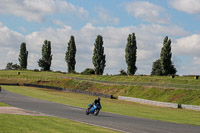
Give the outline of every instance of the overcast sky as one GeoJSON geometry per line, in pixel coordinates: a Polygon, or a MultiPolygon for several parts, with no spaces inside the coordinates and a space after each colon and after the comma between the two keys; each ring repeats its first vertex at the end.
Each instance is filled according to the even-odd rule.
{"type": "Polygon", "coordinates": [[[104,74],[118,74],[121,68],[126,70],[125,55],[125,47],[128,34],[135,33],[137,42],[137,60],[136,64],[138,68],[136,74],[150,74],[153,61],[159,58],[163,40],[166,35],[172,40],[172,58],[179,75],[194,74],[200,74],[200,0],[127,0],[0,0],[0,69],[5,69],[7,62],[19,63],[18,60],[20,45],[22,42],[26,42],[29,53],[28,60],[28,69],[39,69],[37,62],[41,56],[41,50],[44,40],[51,40],[53,58],[51,68],[53,70],[67,71],[67,66],[64,58],[70,36],[74,34],[77,49],[76,60],[76,71],[81,72],[86,68],[93,68],[92,59],[94,44],[95,39],[99,34],[103,36],[104,45],[106,57],[106,66],[104,74]]]}

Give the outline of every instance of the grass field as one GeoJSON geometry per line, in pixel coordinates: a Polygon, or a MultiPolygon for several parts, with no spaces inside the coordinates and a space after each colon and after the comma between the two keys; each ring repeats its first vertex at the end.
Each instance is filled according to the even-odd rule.
{"type": "Polygon", "coordinates": [[[29,80],[41,80],[39,79],[45,80],[49,80],[62,79],[68,77],[80,78],[87,79],[104,81],[108,82],[109,81],[113,81],[134,83],[144,83],[152,85],[154,83],[156,83],[161,86],[166,86],[170,85],[173,87],[174,84],[176,86],[174,87],[192,88],[196,86],[200,86],[200,81],[193,78],[195,77],[189,77],[177,76],[174,78],[173,79],[168,76],[121,76],[103,75],[89,75],[71,74],[67,74],[51,72],[40,72],[28,71],[10,70],[0,70],[0,77],[15,78],[21,78],[29,80]],[[20,75],[18,75],[18,72],[20,72],[20,75]]]}
{"type": "Polygon", "coordinates": [[[77,122],[72,121],[70,120],[53,117],[41,116],[32,116],[18,115],[4,114],[0,114],[0,133],[67,133],[65,132],[72,133],[117,133],[116,131],[111,130],[99,127],[89,125],[77,122]]]}
{"type": "Polygon", "coordinates": [[[114,95],[116,97],[120,95],[123,96],[133,97],[147,99],[157,101],[165,102],[169,102],[183,104],[200,105],[200,89],[176,89],[152,87],[137,86],[117,85],[104,84],[98,83],[94,83],[86,81],[73,80],[67,79],[60,79],[62,80],[58,80],[46,82],[42,83],[45,85],[55,86],[73,89],[78,89],[82,90],[91,91],[114,95]]]}
{"type": "Polygon", "coordinates": [[[125,96],[134,97],[164,102],[169,102],[183,104],[196,105],[200,105],[200,80],[197,80],[192,77],[176,77],[172,79],[168,76],[116,76],[102,75],[104,76],[93,75],[87,76],[89,75],[70,74],[66,74],[51,72],[44,72],[24,71],[20,71],[14,70],[10,71],[4,70],[0,70],[0,83],[22,83],[20,84],[26,83],[30,83],[54,86],[72,89],[79,89],[89,91],[93,91],[107,94],[111,94],[116,97],[120,95],[125,96]],[[190,89],[173,89],[167,86],[181,87],[186,88],[190,89]],[[120,84],[110,84],[114,81],[115,83],[122,82],[128,85],[120,84]],[[92,81],[100,81],[104,83],[97,83],[92,81]],[[150,85],[155,85],[155,84],[159,85],[155,87],[150,85]],[[79,79],[71,79],[68,77],[75,78],[79,79]],[[105,83],[110,83],[106,85],[105,83]],[[20,75],[17,73],[20,72],[20,75]]]}
{"type": "MultiPolygon", "coordinates": [[[[114,113],[124,115],[133,116],[152,119],[166,121],[178,123],[190,124],[195,125],[199,125],[200,127],[200,112],[196,111],[192,111],[180,109],[163,108],[139,104],[131,102],[121,101],[112,99],[108,99],[102,98],[102,104],[103,108],[102,111],[114,113]]],[[[29,87],[13,86],[15,87],[9,86],[2,86],[2,88],[10,91],[28,96],[32,97],[51,101],[64,104],[80,107],[85,108],[87,107],[88,103],[92,103],[93,101],[96,97],[92,96],[77,94],[73,93],[63,92],[51,90],[36,88],[29,87]]]]}

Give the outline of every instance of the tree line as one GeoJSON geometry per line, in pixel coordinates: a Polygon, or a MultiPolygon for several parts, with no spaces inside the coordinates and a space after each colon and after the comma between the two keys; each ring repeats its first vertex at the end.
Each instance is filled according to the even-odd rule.
{"type": "MultiPolygon", "coordinates": [[[[164,39],[163,44],[160,55],[160,59],[158,59],[154,62],[153,63],[152,68],[151,75],[172,75],[176,74],[177,71],[173,64],[171,60],[172,55],[171,50],[171,40],[169,40],[167,35],[164,39]]],[[[100,35],[98,35],[94,43],[94,47],[92,61],[94,68],[87,68],[81,73],[84,74],[91,74],[102,75],[106,66],[106,55],[104,54],[103,37],[100,35]]],[[[135,33],[133,33],[128,35],[127,40],[125,51],[125,58],[127,66],[127,70],[126,71],[122,69],[120,70],[120,74],[123,75],[134,75],[137,70],[136,64],[137,56],[137,46],[135,33]]],[[[68,73],[76,73],[75,69],[76,61],[76,54],[77,50],[76,47],[75,38],[72,34],[68,43],[67,48],[65,55],[65,60],[67,64],[67,67],[68,73]]],[[[51,41],[45,40],[41,50],[42,54],[42,56],[37,62],[39,67],[44,71],[48,71],[50,70],[52,58],[53,56],[51,52],[51,41]]],[[[9,62],[6,67],[6,69],[27,69],[28,52],[26,48],[26,43],[22,42],[20,47],[20,51],[18,61],[19,59],[19,65],[9,62]]]]}

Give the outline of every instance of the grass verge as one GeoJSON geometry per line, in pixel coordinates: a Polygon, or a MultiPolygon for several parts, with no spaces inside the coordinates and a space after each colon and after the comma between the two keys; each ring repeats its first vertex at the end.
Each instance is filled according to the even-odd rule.
{"type": "Polygon", "coordinates": [[[0,106],[10,106],[10,105],[0,102],[0,106]]]}
{"type": "MultiPolygon", "coordinates": [[[[108,99],[102,98],[102,107],[103,107],[102,111],[114,113],[124,115],[133,116],[151,119],[166,121],[178,123],[197,125],[199,125],[200,127],[200,112],[180,109],[175,109],[158,107],[139,104],[131,102],[108,99]]],[[[3,89],[31,97],[42,99],[54,102],[85,108],[87,107],[88,103],[91,103],[96,97],[92,96],[77,94],[73,93],[50,90],[45,89],[28,87],[16,86],[2,86],[3,89]]]]}
{"type": "Polygon", "coordinates": [[[18,115],[4,114],[0,114],[0,133],[8,133],[6,132],[13,133],[59,133],[64,133],[68,132],[73,133],[103,133],[101,132],[108,133],[118,133],[115,131],[99,127],[89,125],[65,119],[53,117],[41,116],[32,116],[18,115]]]}

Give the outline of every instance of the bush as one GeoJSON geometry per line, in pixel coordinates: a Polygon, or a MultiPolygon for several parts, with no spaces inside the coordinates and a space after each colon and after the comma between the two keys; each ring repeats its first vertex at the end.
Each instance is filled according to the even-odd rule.
{"type": "Polygon", "coordinates": [[[39,72],[39,69],[35,69],[32,71],[36,72],[39,72]]]}
{"type": "Polygon", "coordinates": [[[162,76],[162,71],[160,59],[158,59],[154,62],[153,62],[151,74],[152,76],[156,75],[157,76],[162,76]]]}
{"type": "Polygon", "coordinates": [[[121,69],[120,71],[120,75],[127,75],[127,72],[125,70],[121,69]]]}
{"type": "Polygon", "coordinates": [[[56,71],[53,73],[63,73],[60,71],[56,71]]]}
{"type": "Polygon", "coordinates": [[[81,71],[81,74],[86,75],[90,75],[95,74],[95,73],[94,69],[90,68],[86,68],[82,73],[81,71]]]}
{"type": "Polygon", "coordinates": [[[6,70],[19,70],[20,68],[21,67],[17,64],[13,64],[12,62],[8,62],[6,66],[6,70]]]}

